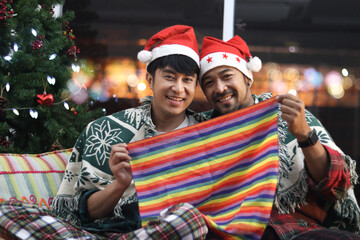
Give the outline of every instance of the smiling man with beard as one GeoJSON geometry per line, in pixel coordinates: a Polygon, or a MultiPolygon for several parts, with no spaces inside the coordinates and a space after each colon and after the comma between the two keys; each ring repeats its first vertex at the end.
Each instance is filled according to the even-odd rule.
{"type": "MultiPolygon", "coordinates": [[[[279,179],[273,207],[269,222],[262,239],[297,239],[360,239],[358,235],[351,232],[360,232],[360,211],[351,185],[357,183],[357,175],[355,171],[356,162],[342,152],[335,144],[327,131],[315,117],[306,109],[303,101],[299,98],[290,94],[285,94],[275,97],[280,104],[278,115],[279,163],[279,179]]],[[[204,37],[200,58],[200,84],[207,99],[214,109],[213,111],[201,113],[202,117],[209,119],[251,106],[272,97],[272,93],[266,93],[256,96],[251,93],[251,86],[253,82],[253,72],[261,70],[261,62],[259,58],[251,56],[248,46],[242,38],[236,36],[226,42],[212,37],[204,37]]]]}

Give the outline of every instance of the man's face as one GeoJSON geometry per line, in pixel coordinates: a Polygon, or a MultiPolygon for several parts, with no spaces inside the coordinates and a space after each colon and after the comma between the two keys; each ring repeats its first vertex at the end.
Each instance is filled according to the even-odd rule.
{"type": "Polygon", "coordinates": [[[149,85],[153,92],[153,98],[154,96],[152,107],[153,114],[155,114],[159,117],[173,117],[184,113],[189,106],[193,100],[195,93],[197,81],[197,74],[190,76],[177,72],[172,68],[167,66],[163,69],[158,69],[155,71],[155,75],[153,78],[148,72],[146,76],[149,84],[149,85]]]}
{"type": "Polygon", "coordinates": [[[243,75],[240,71],[235,68],[227,66],[219,66],[207,72],[203,77],[201,81],[201,86],[204,93],[210,105],[222,114],[229,113],[249,106],[253,104],[253,99],[251,95],[249,83],[251,81],[243,75]]]}

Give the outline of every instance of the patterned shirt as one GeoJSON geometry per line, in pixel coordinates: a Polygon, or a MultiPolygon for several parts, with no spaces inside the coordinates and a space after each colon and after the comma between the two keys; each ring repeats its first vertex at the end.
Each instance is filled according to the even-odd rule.
{"type": "MultiPolygon", "coordinates": [[[[278,117],[279,161],[279,176],[276,195],[274,201],[273,210],[269,224],[281,239],[291,239],[288,237],[311,228],[327,228],[343,230],[360,233],[360,210],[355,197],[352,185],[358,183],[358,176],[356,172],[356,162],[349,156],[343,153],[339,147],[335,144],[330,135],[317,118],[311,114],[308,110],[305,110],[305,118],[311,128],[315,130],[319,138],[320,143],[324,146],[328,154],[329,162],[328,176],[317,184],[313,181],[305,163],[303,154],[296,139],[288,130],[286,121],[282,119],[280,107],[279,106],[278,117]],[[318,199],[322,199],[321,203],[318,199]]],[[[255,105],[272,97],[272,93],[264,93],[260,95],[253,95],[255,105]]],[[[206,120],[219,116],[219,113],[215,110],[211,110],[203,113],[199,113],[200,117],[206,120]]],[[[266,234],[272,231],[266,231],[266,234]]]]}
{"type": "MultiPolygon", "coordinates": [[[[93,232],[115,232],[126,233],[137,229],[141,227],[140,217],[138,207],[138,202],[135,189],[134,180],[128,187],[115,207],[112,215],[101,219],[93,220],[87,215],[87,200],[89,196],[95,192],[103,189],[114,181],[115,178],[112,173],[108,164],[112,145],[120,143],[128,143],[138,141],[156,135],[156,127],[152,121],[151,116],[151,107],[152,97],[143,98],[141,106],[128,109],[97,119],[89,124],[80,135],[73,149],[72,153],[66,166],[65,174],[57,194],[53,201],[51,208],[53,214],[76,226],[80,226],[84,229],[93,232]]],[[[186,109],[187,118],[190,124],[197,122],[192,116],[195,113],[186,109]]]]}

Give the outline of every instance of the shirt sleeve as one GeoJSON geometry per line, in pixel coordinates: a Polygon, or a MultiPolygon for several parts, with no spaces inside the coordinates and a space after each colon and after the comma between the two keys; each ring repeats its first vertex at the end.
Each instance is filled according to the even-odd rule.
{"type": "Polygon", "coordinates": [[[334,150],[327,146],[323,145],[327,153],[329,161],[327,175],[324,179],[317,183],[309,176],[308,181],[311,189],[313,189],[317,194],[323,198],[332,200],[334,201],[343,198],[346,194],[351,185],[350,180],[350,176],[349,171],[342,156],[338,151],[334,150]]]}
{"type": "Polygon", "coordinates": [[[95,189],[91,189],[93,190],[84,191],[81,196],[80,198],[79,205],[79,216],[82,222],[82,223],[86,225],[86,224],[91,223],[93,222],[93,218],[92,220],[88,215],[88,212],[87,201],[90,196],[91,195],[100,190],[95,189]]]}

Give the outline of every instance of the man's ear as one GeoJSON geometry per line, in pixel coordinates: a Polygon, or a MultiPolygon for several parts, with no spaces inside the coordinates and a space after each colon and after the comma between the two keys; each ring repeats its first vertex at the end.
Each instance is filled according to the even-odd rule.
{"type": "Polygon", "coordinates": [[[152,90],[153,84],[153,80],[154,80],[152,75],[148,72],[147,72],[145,77],[148,83],[150,89],[152,90]]]}
{"type": "Polygon", "coordinates": [[[252,84],[252,83],[251,79],[246,76],[243,74],[244,81],[247,87],[248,86],[250,88],[252,84]]]}

